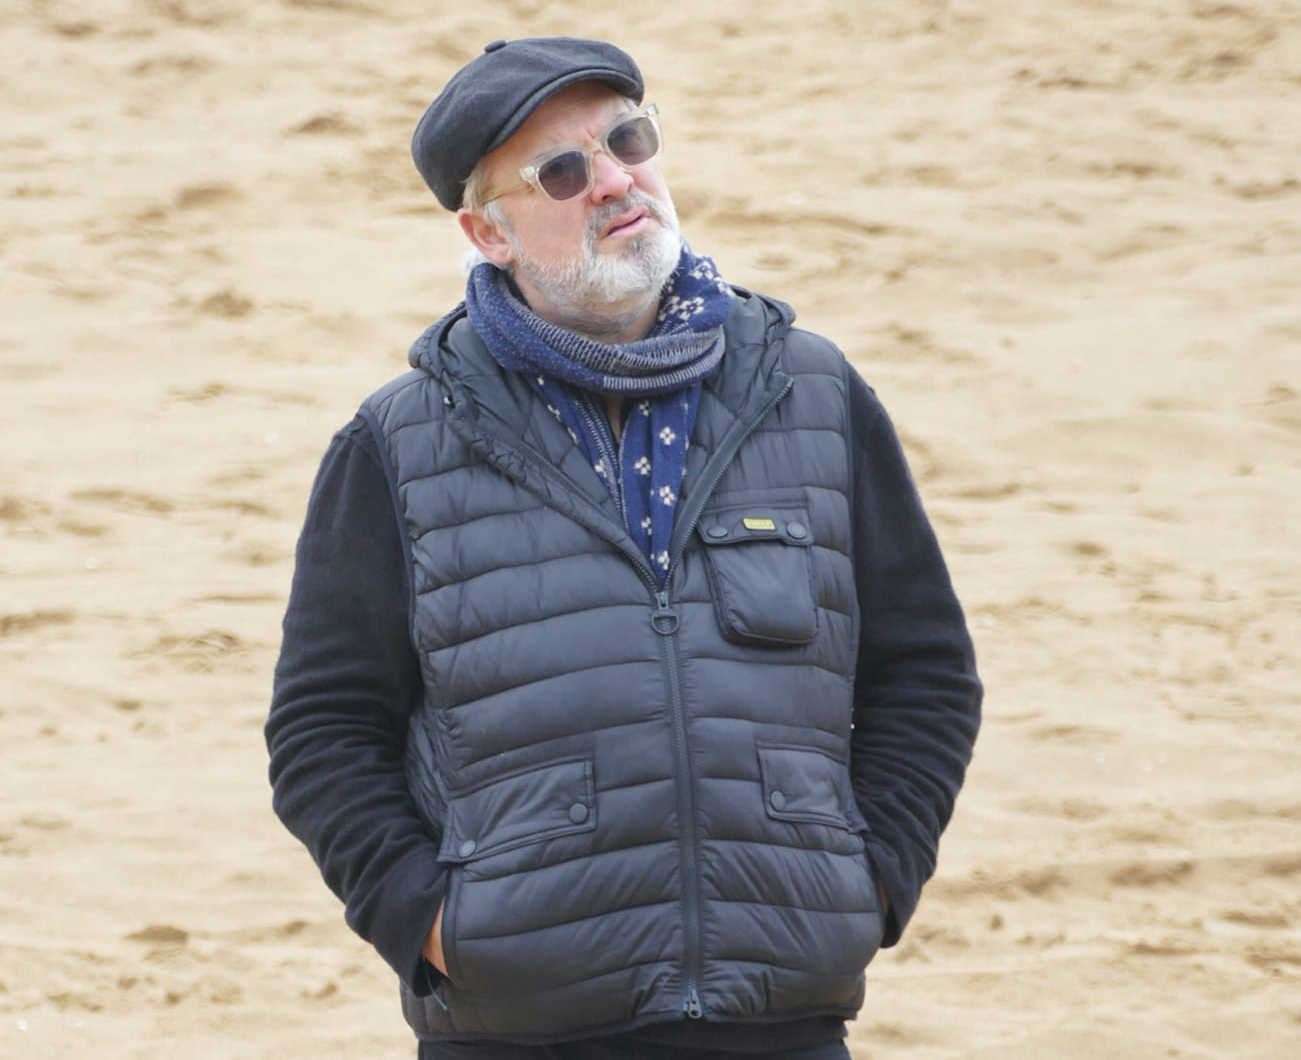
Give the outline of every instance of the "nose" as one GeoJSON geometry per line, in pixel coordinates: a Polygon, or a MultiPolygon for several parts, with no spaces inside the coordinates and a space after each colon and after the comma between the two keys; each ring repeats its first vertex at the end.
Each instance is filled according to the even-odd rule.
{"type": "Polygon", "coordinates": [[[592,158],[593,174],[593,185],[591,191],[591,199],[598,204],[623,198],[632,187],[633,179],[631,173],[613,160],[603,151],[598,150],[592,158]]]}

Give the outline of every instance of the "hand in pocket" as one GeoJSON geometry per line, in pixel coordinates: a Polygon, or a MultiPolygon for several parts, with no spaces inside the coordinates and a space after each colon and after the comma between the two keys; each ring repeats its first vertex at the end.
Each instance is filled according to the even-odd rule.
{"type": "Polygon", "coordinates": [[[422,953],[426,960],[445,976],[447,976],[444,954],[442,944],[442,927],[443,911],[445,904],[445,897],[440,903],[433,925],[422,948],[422,953]]]}

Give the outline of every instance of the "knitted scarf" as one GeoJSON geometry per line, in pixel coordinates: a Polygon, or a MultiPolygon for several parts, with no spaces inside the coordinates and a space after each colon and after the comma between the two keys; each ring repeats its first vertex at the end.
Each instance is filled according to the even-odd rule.
{"type": "Polygon", "coordinates": [[[485,261],[472,270],[467,282],[466,305],[469,321],[499,364],[524,375],[609,488],[630,535],[651,563],[661,589],[666,584],[669,564],[668,547],[685,467],[685,457],[699,402],[702,380],[716,368],[724,351],[722,325],[734,296],[709,257],[694,255],[684,241],[678,264],[663,288],[658,314],[647,337],[630,343],[602,343],[542,320],[517,296],[505,273],[485,261]],[[604,411],[604,394],[638,399],[624,411],[621,439],[614,439],[604,411]]]}

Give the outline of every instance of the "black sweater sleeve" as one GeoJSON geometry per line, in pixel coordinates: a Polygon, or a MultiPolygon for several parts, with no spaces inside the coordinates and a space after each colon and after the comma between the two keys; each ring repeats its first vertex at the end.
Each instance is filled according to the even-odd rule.
{"type": "Polygon", "coordinates": [[[408,630],[408,574],[398,520],[372,432],[359,416],[333,437],[314,481],[301,534],[265,733],[275,814],[306,847],[330,889],[344,902],[346,923],[370,943],[417,995],[429,994],[442,976],[421,953],[446,888],[446,867],[436,861],[437,839],[418,812],[405,780],[403,760],[409,715],[422,694],[420,671],[408,630]]]}
{"type": "Polygon", "coordinates": [[[983,687],[976,670],[974,648],[944,560],[890,417],[868,383],[848,364],[853,445],[856,584],[862,619],[854,695],[855,712],[851,746],[851,768],[855,798],[870,827],[868,855],[889,898],[883,948],[897,943],[918,902],[922,888],[935,871],[939,839],[950,818],[971,757],[980,722],[983,687]]]}

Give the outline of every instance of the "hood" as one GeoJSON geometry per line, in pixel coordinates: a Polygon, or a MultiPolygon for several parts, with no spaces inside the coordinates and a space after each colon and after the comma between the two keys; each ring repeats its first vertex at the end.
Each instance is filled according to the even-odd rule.
{"type": "Polygon", "coordinates": [[[440,319],[426,327],[409,348],[408,361],[412,367],[422,369],[433,375],[440,375],[436,363],[441,348],[445,345],[447,335],[458,320],[466,318],[466,304],[462,301],[440,319]]]}

